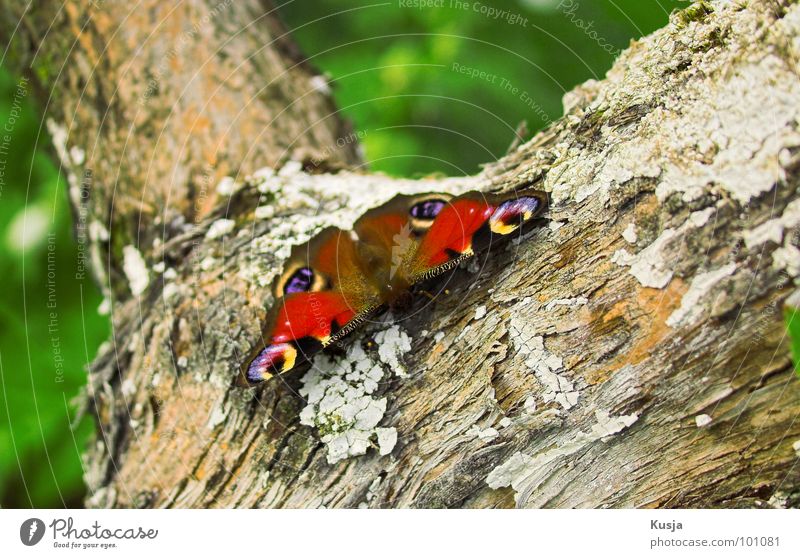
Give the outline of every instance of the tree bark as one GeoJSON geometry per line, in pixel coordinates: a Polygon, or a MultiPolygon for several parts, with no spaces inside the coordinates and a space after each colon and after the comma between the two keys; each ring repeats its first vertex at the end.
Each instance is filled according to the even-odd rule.
{"type": "Polygon", "coordinates": [[[411,181],[351,170],[359,162],[348,129],[335,114],[324,79],[299,56],[271,11],[257,2],[184,2],[177,7],[150,2],[142,12],[72,0],[63,8],[41,8],[12,33],[23,4],[6,8],[2,26],[20,67],[31,67],[44,97],[58,86],[58,102],[45,102],[57,152],[71,177],[78,226],[87,226],[97,275],[113,306],[113,334],[91,368],[87,400],[99,426],[96,440],[86,454],[87,505],[102,507],[665,507],[795,506],[800,498],[798,457],[800,394],[781,314],[788,298],[800,299],[800,202],[797,195],[800,140],[800,6],[793,1],[702,2],[674,15],[666,28],[631,44],[602,82],[589,81],[564,97],[565,115],[536,137],[474,177],[411,181]],[[241,360],[260,339],[260,325],[272,301],[268,287],[291,247],[330,223],[346,228],[365,210],[400,192],[502,190],[533,183],[550,192],[553,201],[547,225],[456,274],[446,295],[417,303],[407,316],[385,316],[352,337],[346,354],[316,359],[317,368],[248,391],[233,384],[241,360]],[[189,20],[200,26],[148,93],[148,76],[181,37],[189,20]]]}

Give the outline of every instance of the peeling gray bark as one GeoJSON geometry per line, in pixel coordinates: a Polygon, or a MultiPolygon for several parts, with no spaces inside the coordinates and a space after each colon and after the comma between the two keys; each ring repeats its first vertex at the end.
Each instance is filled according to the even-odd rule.
{"type": "Polygon", "coordinates": [[[89,506],[192,507],[667,507],[796,506],[800,485],[795,444],[800,438],[800,394],[781,317],[787,298],[796,296],[800,265],[800,202],[797,197],[800,136],[800,6],[789,1],[704,2],[672,17],[669,26],[631,45],[602,82],[588,82],[565,96],[565,117],[475,177],[414,181],[348,171],[309,174],[298,164],[277,165],[278,174],[252,166],[221,189],[215,210],[161,242],[126,242],[130,256],[114,280],[114,335],[91,368],[89,396],[100,429],[86,457],[89,506]],[[552,194],[550,223],[477,265],[461,270],[449,286],[450,294],[416,304],[408,320],[386,317],[353,337],[347,354],[316,361],[324,372],[296,374],[253,391],[232,386],[241,359],[259,339],[260,324],[271,301],[268,287],[291,247],[330,223],[346,227],[363,211],[402,191],[504,190],[534,182],[552,194]],[[369,416],[347,421],[347,402],[370,408],[369,416]],[[321,402],[343,392],[340,402],[325,411],[321,402]]]}

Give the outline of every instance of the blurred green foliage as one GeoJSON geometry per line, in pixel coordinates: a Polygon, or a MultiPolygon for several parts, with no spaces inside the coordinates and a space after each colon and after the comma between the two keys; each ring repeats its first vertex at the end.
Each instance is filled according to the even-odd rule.
{"type": "Polygon", "coordinates": [[[449,175],[473,174],[480,164],[498,159],[507,151],[520,121],[525,120],[531,133],[539,130],[562,114],[562,95],[587,79],[602,79],[620,50],[626,48],[631,41],[665,25],[672,10],[688,6],[689,2],[668,0],[438,0],[434,7],[416,8],[407,0],[371,3],[358,0],[290,0],[281,3],[280,13],[310,62],[330,75],[337,104],[361,134],[370,168],[397,175],[416,176],[439,172],[449,175]],[[461,70],[474,69],[487,75],[473,77],[461,70]]]}
{"type": "Polygon", "coordinates": [[[792,358],[796,372],[800,377],[800,309],[790,307],[785,309],[784,314],[784,321],[790,338],[792,358]]]}
{"type": "Polygon", "coordinates": [[[77,253],[66,196],[66,183],[45,152],[49,144],[44,125],[31,103],[30,83],[10,76],[0,68],[0,200],[0,273],[3,283],[3,294],[0,300],[0,503],[4,507],[51,507],[80,506],[83,493],[81,455],[91,432],[91,421],[85,420],[72,429],[76,411],[70,403],[85,383],[85,367],[108,332],[107,319],[98,315],[97,308],[101,299],[96,286],[88,277],[81,281],[76,279],[77,253]]]}
{"type": "MultiPolygon", "coordinates": [[[[671,11],[688,3],[669,0],[527,0],[491,2],[492,13],[485,12],[490,3],[442,1],[442,6],[423,9],[401,6],[399,0],[373,4],[352,0],[296,0],[283,4],[280,12],[311,62],[331,75],[338,105],[360,134],[371,168],[398,175],[419,176],[437,172],[452,175],[475,173],[481,163],[502,157],[514,137],[518,123],[524,119],[533,133],[560,115],[562,94],[589,78],[600,79],[612,63],[617,49],[665,24],[671,11]]],[[[0,202],[0,268],[5,288],[0,303],[0,390],[0,504],[4,507],[57,507],[81,504],[82,489],[80,457],[92,427],[87,419],[75,431],[69,427],[75,415],[68,403],[85,383],[85,367],[108,332],[107,320],[96,312],[101,297],[90,279],[76,280],[77,253],[66,196],[66,182],[47,155],[45,126],[30,104],[30,92],[19,100],[19,80],[0,71],[0,129],[8,123],[16,103],[24,105],[10,132],[0,202]],[[48,271],[55,272],[55,308],[48,308],[48,271]],[[63,357],[63,381],[57,382],[57,355],[63,357]],[[52,311],[56,313],[55,329],[49,329],[52,311]]]]}

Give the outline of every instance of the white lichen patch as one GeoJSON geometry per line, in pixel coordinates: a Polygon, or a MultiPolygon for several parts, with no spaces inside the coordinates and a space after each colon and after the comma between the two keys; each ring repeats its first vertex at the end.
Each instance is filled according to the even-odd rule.
{"type": "Polygon", "coordinates": [[[792,308],[800,308],[800,289],[797,289],[789,295],[785,301],[785,306],[792,308]]]}
{"type": "Polygon", "coordinates": [[[260,288],[268,287],[273,281],[275,274],[274,270],[265,269],[263,263],[256,260],[252,260],[241,265],[238,274],[244,280],[251,284],[256,285],[260,288]]]}
{"type": "Polygon", "coordinates": [[[133,245],[128,245],[123,248],[123,270],[128,280],[130,290],[134,296],[139,296],[145,291],[150,282],[149,272],[144,259],[139,251],[133,245]]]}
{"type": "Polygon", "coordinates": [[[98,221],[94,220],[89,223],[89,235],[90,239],[94,242],[107,242],[110,237],[108,230],[98,221]]]}
{"type": "Polygon", "coordinates": [[[215,239],[229,234],[235,228],[235,221],[228,219],[218,219],[211,224],[206,234],[206,238],[211,239],[215,239]]]}
{"type": "Polygon", "coordinates": [[[403,377],[407,376],[407,371],[404,364],[400,360],[404,354],[411,350],[410,337],[398,326],[393,326],[376,334],[374,339],[378,347],[378,354],[381,361],[386,364],[395,375],[399,377],[403,377]]]}
{"type": "Polygon", "coordinates": [[[112,304],[110,298],[104,297],[97,309],[98,315],[106,316],[110,314],[112,309],[112,304]]]}
{"type": "Polygon", "coordinates": [[[67,146],[68,132],[67,128],[63,125],[50,118],[46,118],[46,126],[51,138],[52,143],[60,160],[66,164],[71,162],[67,146]]]}
{"type": "Polygon", "coordinates": [[[792,447],[796,454],[800,457],[800,440],[798,440],[793,443],[792,447]]]}
{"type": "Polygon", "coordinates": [[[511,486],[516,489],[515,482],[524,476],[535,460],[531,457],[521,452],[516,452],[510,458],[500,465],[492,470],[487,477],[486,482],[490,488],[495,489],[511,486]]]}
{"type": "Polygon", "coordinates": [[[700,428],[707,426],[712,423],[713,420],[712,417],[707,414],[700,414],[695,417],[695,422],[697,427],[700,428]]]}
{"type": "Polygon", "coordinates": [[[730,263],[715,270],[697,274],[693,279],[688,290],[682,297],[680,307],[671,313],[665,322],[669,326],[675,328],[694,323],[701,318],[708,308],[702,303],[720,282],[734,273],[736,269],[736,263],[730,263]]]}
{"type": "Polygon", "coordinates": [[[635,423],[638,419],[638,415],[634,414],[611,417],[607,411],[599,410],[595,412],[596,424],[592,426],[592,435],[598,438],[607,438],[621,431],[635,423]]]}
{"type": "Polygon", "coordinates": [[[480,305],[475,309],[475,313],[473,319],[475,320],[479,320],[486,316],[486,312],[487,314],[487,309],[485,305],[480,305]]]}
{"type": "Polygon", "coordinates": [[[644,141],[633,143],[621,142],[617,140],[609,144],[609,148],[601,152],[592,152],[574,147],[565,147],[558,162],[548,174],[557,177],[558,182],[552,183],[546,177],[545,188],[550,187],[553,205],[557,206],[569,198],[579,203],[593,197],[603,204],[609,200],[611,190],[635,178],[658,178],[663,171],[654,156],[654,146],[644,141]]]}
{"type": "Polygon", "coordinates": [[[668,228],[652,243],[636,255],[631,255],[624,249],[616,251],[611,260],[612,262],[622,266],[630,266],[630,272],[644,287],[661,288],[666,286],[672,278],[673,272],[665,252],[666,248],[676,235],[676,230],[668,228]]]}
{"type": "Polygon", "coordinates": [[[250,250],[252,254],[256,255],[267,254],[271,254],[274,248],[274,244],[268,237],[264,236],[260,236],[253,239],[250,244],[250,250]]]}
{"type": "Polygon", "coordinates": [[[472,326],[468,324],[462,329],[456,337],[454,341],[456,342],[461,340],[463,338],[468,334],[472,327],[472,326]]]}
{"type": "Polygon", "coordinates": [[[313,75],[309,81],[312,89],[324,95],[331,95],[332,91],[328,81],[325,76],[321,75],[313,75]]]}
{"type": "Polygon", "coordinates": [[[550,311],[559,306],[565,306],[571,309],[584,305],[588,303],[588,298],[581,296],[580,297],[561,299],[554,299],[548,302],[545,306],[545,311],[550,311]]]}
{"type": "Polygon", "coordinates": [[[749,231],[745,231],[741,234],[747,248],[752,249],[762,245],[768,241],[778,244],[782,242],[785,229],[796,227],[800,225],[800,200],[794,200],[787,205],[781,216],[767,221],[749,231]]]}
{"type": "Polygon", "coordinates": [[[532,414],[536,412],[537,406],[536,400],[534,396],[530,396],[526,398],[526,399],[523,405],[523,410],[528,414],[532,414]]]}
{"type": "Polygon", "coordinates": [[[261,206],[256,208],[254,214],[257,219],[267,219],[271,218],[275,215],[275,211],[274,207],[269,205],[261,206]]]}
{"type": "Polygon", "coordinates": [[[565,411],[571,408],[577,403],[580,394],[569,379],[557,373],[563,368],[563,360],[558,356],[546,351],[543,336],[537,335],[529,323],[515,316],[511,320],[509,327],[509,336],[518,353],[524,357],[526,366],[532,371],[544,389],[541,397],[546,402],[556,401],[565,411]]]}
{"type": "Polygon", "coordinates": [[[396,428],[391,427],[389,428],[376,428],[377,441],[380,455],[384,456],[390,454],[396,445],[398,436],[396,428]]]}
{"type": "Polygon", "coordinates": [[[210,414],[206,427],[207,429],[212,430],[217,426],[223,423],[228,413],[220,404],[214,408],[210,414]]]}
{"type": "Polygon", "coordinates": [[[82,165],[85,161],[85,151],[77,145],[74,145],[69,148],[70,159],[74,165],[82,165]]]}
{"type": "Polygon", "coordinates": [[[634,260],[635,256],[631,254],[625,249],[620,249],[615,251],[611,258],[611,262],[616,264],[620,266],[630,266],[634,260]]]}
{"type": "Polygon", "coordinates": [[[410,350],[410,339],[397,325],[376,334],[375,341],[378,346],[378,361],[373,360],[358,343],[350,346],[345,357],[339,361],[321,354],[314,360],[312,369],[302,378],[303,386],[299,393],[307,399],[307,404],[300,415],[301,423],[318,429],[321,440],[327,447],[327,461],[332,464],[352,456],[365,454],[372,443],[377,444],[380,455],[389,455],[397,443],[397,432],[395,428],[377,426],[385,415],[387,399],[374,397],[384,373],[383,362],[397,377],[405,376],[406,371],[400,360],[403,354],[410,350]]]}
{"type": "Polygon", "coordinates": [[[216,187],[216,191],[219,195],[228,197],[232,195],[239,187],[233,177],[225,176],[219,182],[216,187]]]}
{"type": "MultiPolygon", "coordinates": [[[[600,169],[593,179],[594,189],[598,190],[603,200],[608,199],[608,192],[614,187],[625,183],[635,178],[657,178],[661,173],[660,165],[652,160],[651,148],[645,142],[633,144],[619,144],[612,147],[600,163],[600,169]]],[[[582,196],[578,195],[575,200],[580,202],[582,196]]]]}
{"type": "Polygon", "coordinates": [[[262,167],[246,178],[246,181],[252,184],[257,185],[262,183],[275,175],[275,170],[270,167],[262,167]]]}
{"type": "Polygon", "coordinates": [[[298,174],[302,172],[303,168],[302,163],[296,160],[289,160],[280,168],[278,172],[278,176],[290,177],[298,174]]]}
{"type": "Polygon", "coordinates": [[[567,442],[533,456],[518,452],[490,472],[486,479],[487,486],[494,489],[511,486],[515,491],[515,499],[518,505],[524,505],[533,491],[552,474],[552,462],[562,460],[583,450],[591,444],[601,441],[605,441],[618,434],[635,423],[639,417],[636,413],[616,417],[612,417],[608,412],[600,410],[595,412],[597,423],[592,426],[589,432],[578,431],[576,435],[567,442]]]}
{"type": "Polygon", "coordinates": [[[783,229],[782,219],[776,218],[763,223],[751,230],[742,232],[742,236],[744,240],[745,244],[748,249],[752,249],[770,241],[776,244],[780,244],[783,236],[783,229]]]}
{"type": "Polygon", "coordinates": [[[635,244],[638,238],[638,236],[635,223],[631,222],[626,227],[623,231],[622,234],[623,239],[630,244],[635,244]]]}
{"type": "Polygon", "coordinates": [[[496,429],[491,427],[483,429],[476,425],[474,425],[466,432],[467,436],[477,438],[481,441],[486,443],[490,442],[499,437],[499,433],[496,429]]]}
{"type": "Polygon", "coordinates": [[[200,261],[200,269],[204,271],[209,271],[214,269],[217,267],[218,261],[217,259],[211,256],[207,256],[200,261]]]}
{"type": "MultiPolygon", "coordinates": [[[[300,390],[300,395],[306,397],[307,404],[300,414],[300,422],[318,429],[322,441],[328,448],[327,461],[332,464],[348,457],[365,454],[372,438],[377,439],[379,433],[378,426],[386,410],[387,399],[372,397],[383,375],[383,370],[379,364],[372,361],[359,345],[354,345],[349,348],[345,361],[337,362],[326,356],[317,357],[312,368],[302,379],[304,385],[300,390]]],[[[391,434],[381,429],[382,451],[390,451],[391,434]]]]}
{"type": "Polygon", "coordinates": [[[701,210],[695,211],[690,214],[689,218],[689,222],[696,228],[702,227],[707,224],[711,216],[715,213],[716,209],[711,207],[701,210]]]}
{"type": "Polygon", "coordinates": [[[771,496],[767,502],[768,506],[774,509],[787,509],[788,501],[788,494],[781,491],[777,491],[771,496]]]}
{"type": "MultiPolygon", "coordinates": [[[[661,137],[669,137],[676,153],[688,152],[695,148],[698,136],[708,138],[715,149],[713,159],[710,163],[705,160],[687,161],[680,165],[671,165],[656,192],[659,199],[663,200],[673,193],[680,193],[685,201],[696,199],[710,183],[727,190],[733,198],[743,204],[767,191],[777,182],[786,177],[779,160],[779,154],[785,147],[800,145],[800,137],[793,128],[800,112],[797,100],[800,96],[800,82],[787,76],[784,80],[776,76],[786,75],[787,65],[779,56],[767,55],[754,62],[740,65],[736,70],[728,73],[726,81],[715,82],[714,86],[718,91],[713,98],[717,105],[709,106],[709,98],[698,91],[695,102],[684,102],[681,106],[681,118],[665,120],[662,124],[661,137]],[[769,87],[763,87],[765,76],[773,76],[769,87]]],[[[702,80],[696,80],[692,87],[707,89],[710,85],[702,80]]]]}
{"type": "Polygon", "coordinates": [[[181,292],[181,288],[176,284],[171,282],[165,284],[162,293],[162,299],[166,304],[171,305],[177,304],[179,301],[179,296],[181,292]]]}
{"type": "Polygon", "coordinates": [[[772,255],[773,261],[773,268],[784,271],[792,277],[796,277],[800,276],[800,250],[789,242],[788,238],[783,246],[775,250],[772,255]]]}
{"type": "Polygon", "coordinates": [[[126,378],[122,383],[121,388],[122,394],[127,397],[129,397],[136,393],[137,386],[130,378],[126,378]]]}

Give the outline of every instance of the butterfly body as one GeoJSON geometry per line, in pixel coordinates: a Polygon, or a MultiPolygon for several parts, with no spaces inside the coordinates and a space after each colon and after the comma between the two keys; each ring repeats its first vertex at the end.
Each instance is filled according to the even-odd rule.
{"type": "Polygon", "coordinates": [[[289,371],[308,361],[321,350],[339,341],[383,307],[400,308],[409,305],[412,288],[453,269],[479,252],[487,250],[498,240],[520,230],[543,212],[547,205],[547,194],[529,188],[501,195],[490,195],[472,191],[456,197],[447,194],[399,195],[383,205],[369,211],[356,221],[351,232],[332,227],[324,230],[305,244],[295,246],[282,274],[277,277],[273,285],[274,305],[267,318],[262,335],[262,342],[243,366],[242,375],[248,385],[252,385],[289,371]]]}

